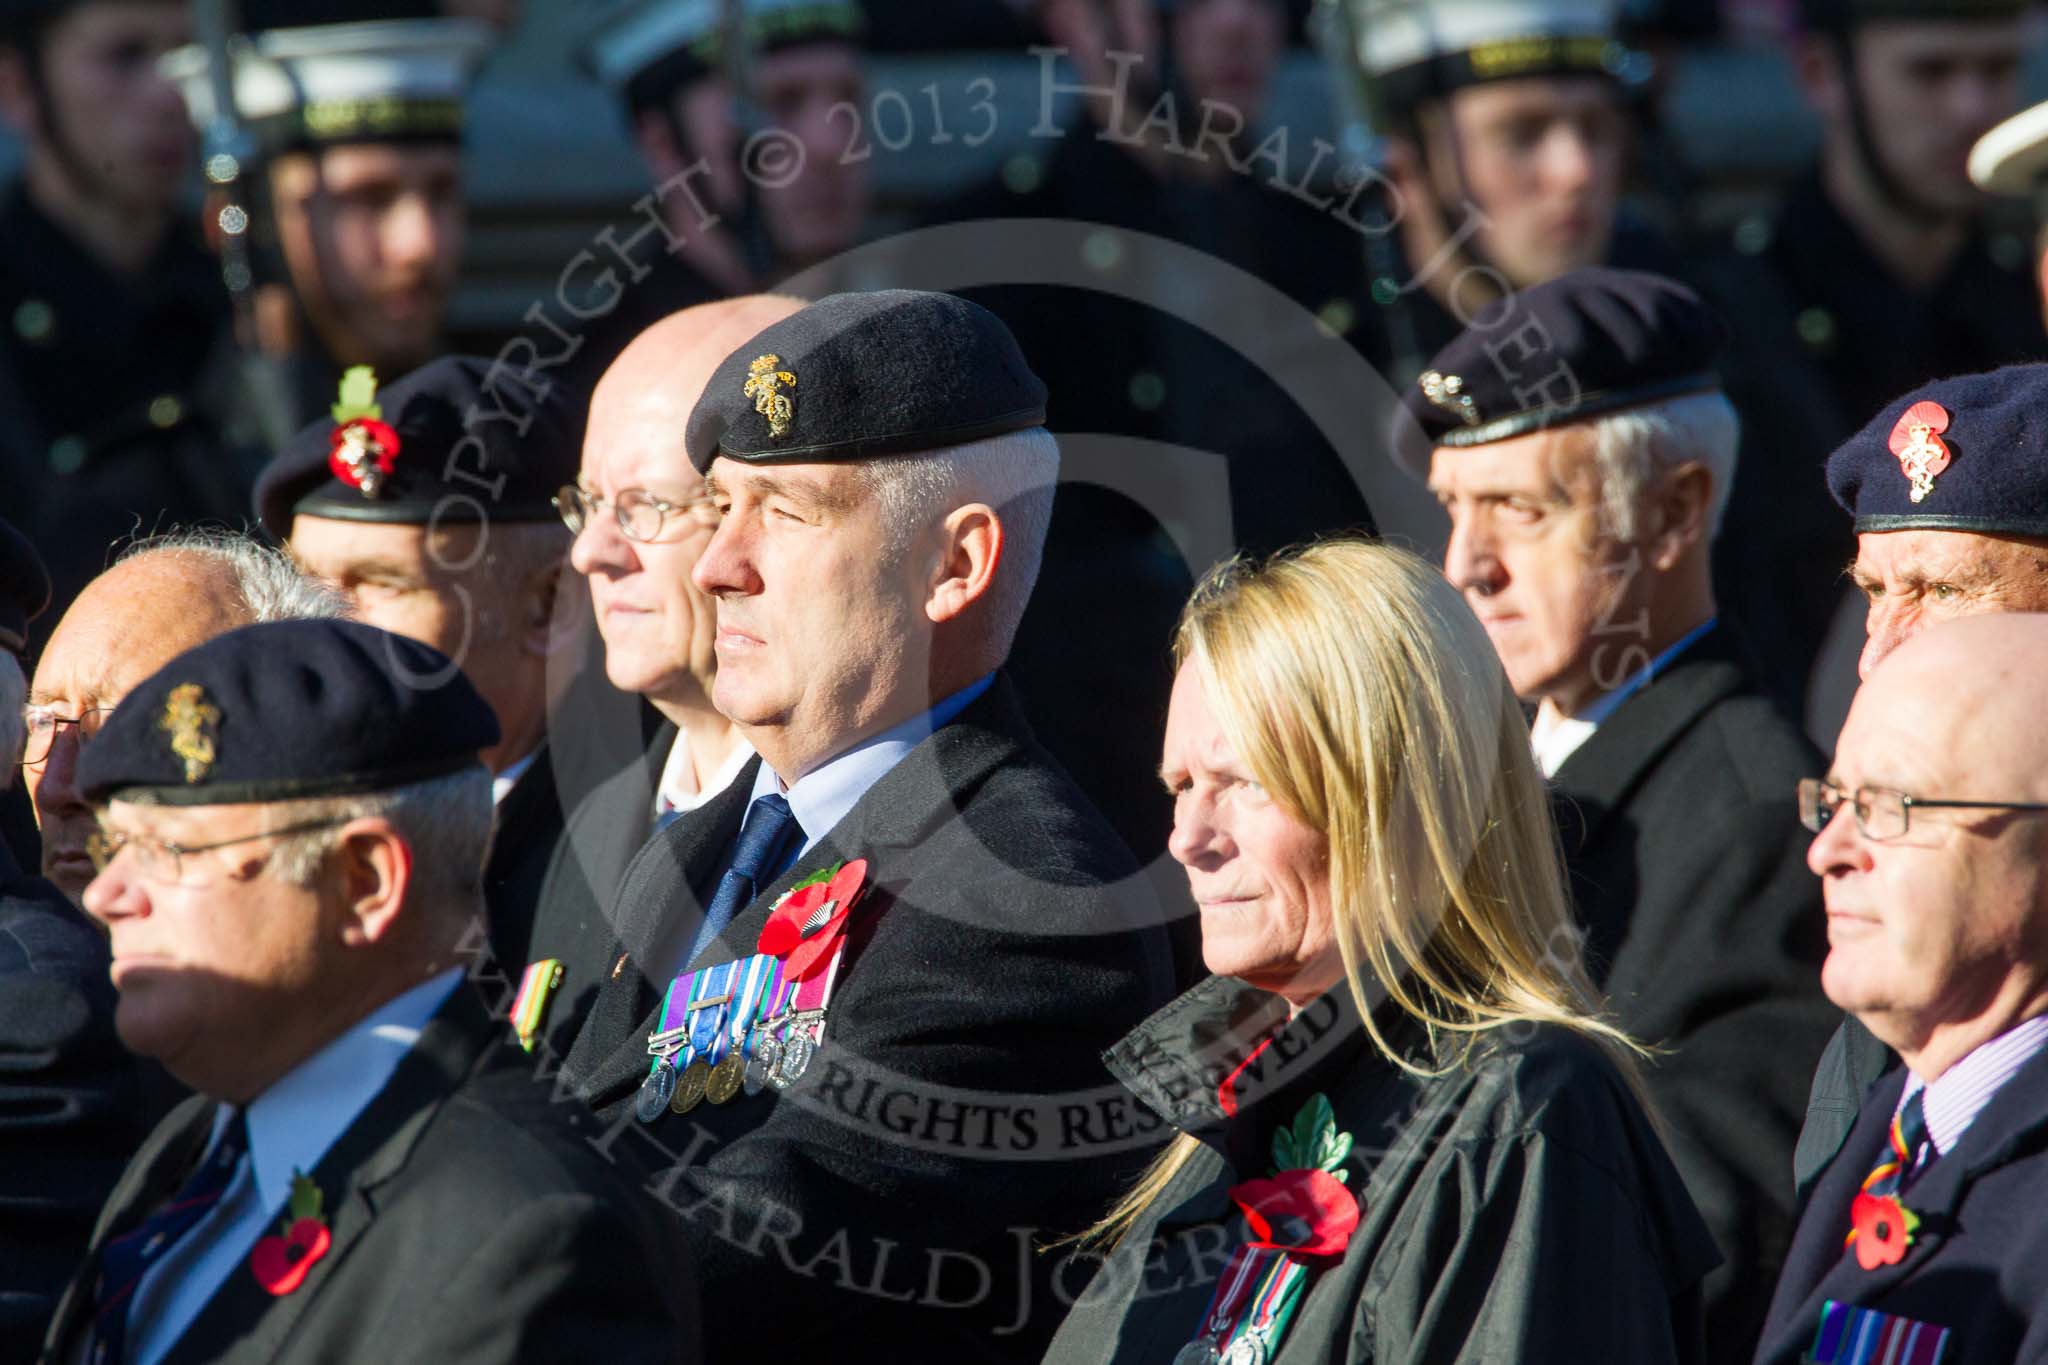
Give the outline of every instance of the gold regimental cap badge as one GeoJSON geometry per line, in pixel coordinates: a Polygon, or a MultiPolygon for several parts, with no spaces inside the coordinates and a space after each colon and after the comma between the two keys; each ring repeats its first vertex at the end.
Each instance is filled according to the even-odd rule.
{"type": "Polygon", "coordinates": [[[217,728],[221,718],[221,711],[206,700],[204,688],[195,682],[174,687],[167,696],[159,725],[171,738],[172,753],[183,762],[186,782],[190,784],[204,780],[217,757],[217,728]]]}
{"type": "Polygon", "coordinates": [[[1951,425],[1952,415],[1940,405],[1931,401],[1923,401],[1914,404],[1899,418],[1889,439],[1889,448],[1899,460],[1902,470],[1910,485],[1910,500],[1917,505],[1932,492],[1936,477],[1949,467],[1953,456],[1951,449],[1940,437],[1951,425]]]}
{"type": "Polygon", "coordinates": [[[1445,375],[1433,370],[1421,375],[1418,381],[1427,400],[1457,417],[1467,427],[1478,426],[1482,420],[1472,396],[1465,392],[1463,377],[1456,375],[1445,375]]]}
{"type": "Polygon", "coordinates": [[[791,372],[777,368],[781,363],[779,356],[766,353],[751,362],[743,391],[744,396],[753,398],[755,411],[767,419],[771,438],[780,438],[788,432],[793,418],[793,400],[783,389],[796,387],[797,377],[791,372]]]}

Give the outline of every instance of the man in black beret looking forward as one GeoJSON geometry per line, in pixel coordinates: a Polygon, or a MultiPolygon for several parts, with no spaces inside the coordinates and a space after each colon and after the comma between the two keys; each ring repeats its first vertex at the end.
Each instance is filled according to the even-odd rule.
{"type": "Polygon", "coordinates": [[[1092,1203],[1117,1191],[1159,1139],[1141,1115],[1099,1111],[1099,1053],[1112,1034],[1172,991],[1161,917],[1128,852],[1031,736],[1001,665],[1034,579],[1058,471],[1058,447],[1042,426],[1046,393],[994,316],[950,295],[890,291],[831,296],[758,333],[719,365],[691,416],[685,444],[723,516],[692,577],[717,603],[715,703],[760,755],[723,795],[669,825],[633,860],[615,904],[621,955],[565,1064],[623,1155],[648,1162],[689,1222],[702,1264],[710,1358],[1036,1360],[1063,1310],[1031,1241],[1086,1225],[1092,1203]]]}
{"type": "Polygon", "coordinates": [[[574,475],[580,415],[568,390],[500,389],[486,359],[449,355],[381,387],[367,368],[349,371],[326,416],[308,425],[265,469],[255,490],[258,516],[304,568],[343,594],[357,619],[432,645],[460,666],[494,711],[501,737],[482,754],[493,775],[499,829],[486,879],[491,947],[500,964],[515,974],[526,964],[535,905],[564,819],[546,741],[551,620],[568,540],[551,498],[574,475]]]}
{"type": "Polygon", "coordinates": [[[1630,1033],[1671,1050],[1650,1071],[1651,1094],[1669,1123],[1672,1152],[1727,1261],[1707,1283],[1710,1357],[1735,1360],[1749,1351],[1792,1228],[1791,1153],[1809,1061],[1818,1057],[1832,1014],[1816,988],[1822,921],[1796,821],[1795,783],[1819,770],[1818,756],[1759,687],[1716,609],[1708,563],[1734,466],[1738,423],[1712,372],[1721,325],[1688,289],[1651,274],[1587,269],[1517,294],[1494,326],[1472,329],[1438,355],[1403,403],[1414,430],[1398,433],[1397,455],[1426,478],[1453,521],[1444,569],[1484,624],[1519,695],[1536,707],[1532,743],[1554,790],[1589,965],[1630,1033]]]}
{"type": "Polygon", "coordinates": [[[127,696],[82,758],[81,786],[104,814],[87,908],[110,932],[119,1035],[199,1092],[156,1128],[115,1190],[45,1342],[49,1360],[563,1360],[601,1338],[608,1357],[647,1361],[691,1360],[694,1328],[688,1255],[631,1185],[585,1147],[465,984],[456,947],[478,902],[490,823],[489,775],[476,756],[498,738],[494,718],[475,690],[432,649],[359,623],[316,620],[244,627],[177,658],[127,696]]]}

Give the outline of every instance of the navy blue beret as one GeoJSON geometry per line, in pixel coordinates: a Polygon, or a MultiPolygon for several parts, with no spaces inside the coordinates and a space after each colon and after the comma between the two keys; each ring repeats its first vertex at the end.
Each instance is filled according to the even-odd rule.
{"type": "Polygon", "coordinates": [[[1006,326],[991,312],[958,296],[924,291],[888,290],[830,295],[764,329],[728,357],[715,371],[687,424],[686,448],[693,465],[702,473],[720,454],[747,462],[813,462],[863,459],[932,450],[1044,425],[1047,393],[1006,326]]]}
{"type": "Polygon", "coordinates": [[[78,784],[88,802],[117,798],[186,806],[276,801],[383,791],[455,772],[479,761],[479,753],[501,737],[493,711],[448,657],[420,642],[350,620],[294,620],[252,625],[229,632],[180,655],[126,695],[79,759],[78,784]]]}
{"type": "Polygon", "coordinates": [[[559,384],[542,394],[520,384],[489,385],[492,360],[453,355],[436,360],[366,395],[369,371],[358,366],[329,414],[301,431],[261,474],[254,494],[258,517],[275,538],[285,540],[296,513],[342,520],[440,525],[484,521],[550,521],[558,516],[549,500],[563,485],[574,481],[581,456],[574,397],[559,384]]]}
{"type": "Polygon", "coordinates": [[[1590,267],[1514,294],[1482,315],[1436,356],[1404,397],[1394,436],[1395,457],[1416,477],[1427,477],[1430,451],[1437,447],[1469,447],[1511,439],[1537,430],[1720,387],[1712,364],[1727,335],[1722,321],[1692,290],[1661,275],[1590,267]]]}
{"type": "Polygon", "coordinates": [[[26,537],[4,519],[0,519],[0,648],[18,655],[26,648],[27,625],[49,604],[51,585],[46,569],[35,549],[26,537]]]}
{"type": "Polygon", "coordinates": [[[1853,518],[1857,533],[1927,528],[2048,537],[2048,364],[2028,364],[1932,382],[1892,402],[1829,458],[1826,473],[1831,494],[1853,518]]]}

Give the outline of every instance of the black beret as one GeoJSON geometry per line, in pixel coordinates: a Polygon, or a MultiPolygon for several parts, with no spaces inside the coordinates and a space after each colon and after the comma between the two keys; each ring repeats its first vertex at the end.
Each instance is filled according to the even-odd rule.
{"type": "Polygon", "coordinates": [[[4,519],[0,519],[0,648],[18,655],[26,648],[27,625],[49,604],[51,584],[45,567],[31,542],[4,519]]]}
{"type": "Polygon", "coordinates": [[[1853,518],[1857,533],[1926,528],[2048,537],[2048,364],[2030,364],[1932,382],[1887,405],[1870,423],[1829,457],[1826,473],[1831,494],[1853,518]]]}
{"type": "Polygon", "coordinates": [[[573,399],[560,384],[541,395],[516,383],[489,385],[492,360],[455,355],[433,361],[370,395],[371,373],[365,366],[350,370],[331,415],[302,430],[264,470],[256,486],[257,516],[276,538],[285,540],[296,513],[343,520],[437,525],[484,521],[548,521],[558,517],[549,499],[576,476],[580,455],[573,399]]]}
{"type": "Polygon", "coordinates": [[[1430,451],[1437,447],[1469,447],[1515,438],[1537,430],[1720,387],[1712,364],[1727,335],[1722,320],[1690,289],[1658,274],[1589,267],[1519,292],[1490,309],[1443,349],[1404,397],[1394,436],[1395,457],[1412,473],[1426,478],[1430,451]]]}
{"type": "Polygon", "coordinates": [[[455,772],[479,762],[479,753],[501,737],[494,713],[449,658],[423,643],[357,622],[342,620],[293,620],[246,626],[179,655],[126,696],[79,759],[78,785],[86,800],[97,803],[116,797],[175,805],[212,805],[349,795],[387,790],[455,772]]]}
{"type": "Polygon", "coordinates": [[[952,294],[887,290],[830,295],[766,328],[728,356],[714,373],[686,424],[686,452],[700,473],[720,454],[747,462],[810,462],[854,460],[940,449],[1044,424],[1047,393],[1006,326],[990,311],[952,294]]]}
{"type": "Polygon", "coordinates": [[[1813,32],[1842,32],[1872,21],[1936,21],[2011,20],[2019,18],[2033,0],[1801,0],[1800,13],[1803,26],[1813,32]]]}

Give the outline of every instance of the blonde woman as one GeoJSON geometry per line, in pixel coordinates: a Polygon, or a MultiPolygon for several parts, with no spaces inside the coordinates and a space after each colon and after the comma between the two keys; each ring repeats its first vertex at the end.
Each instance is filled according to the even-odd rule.
{"type": "Polygon", "coordinates": [[[1699,1281],[1719,1258],[1647,1115],[1637,1077],[1638,1047],[1601,1017],[1579,957],[1550,816],[1515,697],[1478,622],[1438,573],[1410,553],[1361,541],[1336,541],[1210,576],[1183,613],[1162,773],[1176,804],[1170,851],[1186,868],[1212,977],[1162,1011],[1108,1053],[1111,1071],[1180,1134],[1132,1191],[1086,1238],[1105,1258],[1046,1357],[1060,1363],[1529,1362],[1636,1365],[1699,1361],[1699,1281]]]}

